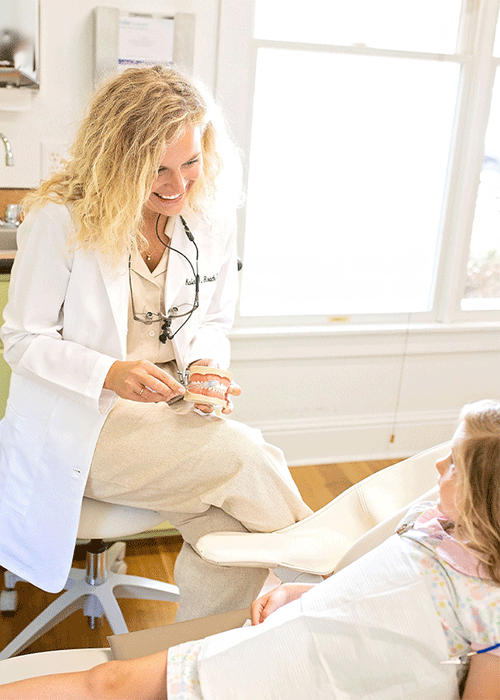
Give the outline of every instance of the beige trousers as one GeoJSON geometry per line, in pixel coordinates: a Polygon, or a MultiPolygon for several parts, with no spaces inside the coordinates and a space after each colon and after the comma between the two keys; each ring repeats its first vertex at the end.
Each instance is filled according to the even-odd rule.
{"type": "Polygon", "coordinates": [[[205,616],[248,606],[259,593],[268,573],[267,569],[220,567],[202,561],[193,546],[202,535],[216,531],[274,531],[306,517],[311,511],[303,502],[287,467],[281,450],[265,442],[260,432],[236,421],[211,415],[199,415],[188,402],[180,402],[172,408],[165,403],[145,404],[120,399],[107,418],[97,444],[84,495],[98,500],[165,511],[169,520],[182,534],[184,543],[175,565],[175,578],[181,593],[177,621],[205,616]]]}

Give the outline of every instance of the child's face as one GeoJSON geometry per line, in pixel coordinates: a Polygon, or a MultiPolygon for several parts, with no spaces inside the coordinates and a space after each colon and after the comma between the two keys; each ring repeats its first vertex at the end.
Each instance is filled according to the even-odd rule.
{"type": "Polygon", "coordinates": [[[455,520],[457,513],[457,508],[456,501],[458,494],[458,487],[459,477],[455,463],[457,456],[460,452],[463,441],[465,437],[465,425],[463,421],[457,429],[453,437],[451,444],[451,452],[447,457],[435,463],[439,474],[438,480],[439,490],[439,496],[437,504],[440,511],[450,519],[455,520]]]}

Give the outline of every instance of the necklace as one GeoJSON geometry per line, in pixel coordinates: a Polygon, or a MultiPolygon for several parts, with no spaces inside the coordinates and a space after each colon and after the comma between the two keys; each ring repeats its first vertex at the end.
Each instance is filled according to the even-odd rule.
{"type": "Polygon", "coordinates": [[[160,238],[159,229],[159,224],[161,215],[160,213],[156,219],[155,226],[155,230],[156,238],[152,241],[148,241],[148,250],[143,252],[143,256],[146,262],[149,263],[154,259],[158,251],[158,242],[161,243],[161,250],[167,247],[170,241],[169,237],[165,235],[165,231],[168,225],[169,217],[166,218],[165,225],[163,233],[166,239],[166,243],[160,238]]]}
{"type": "Polygon", "coordinates": [[[141,313],[136,312],[134,301],[131,272],[131,256],[129,255],[128,267],[129,269],[129,282],[131,309],[134,320],[149,325],[155,322],[162,322],[161,330],[162,332],[159,338],[159,342],[166,343],[167,339],[172,340],[179,331],[189,320],[199,306],[199,295],[200,279],[198,267],[198,262],[199,252],[195,239],[186,222],[182,216],[179,217],[183,225],[186,236],[193,245],[196,251],[195,266],[183,252],[171,247],[169,244],[161,240],[158,230],[160,214],[157,219],[155,228],[158,239],[164,247],[181,255],[188,263],[194,276],[195,284],[195,293],[194,300],[192,305],[184,304],[169,309],[168,316],[159,311],[158,313],[151,312],[141,313]],[[180,318],[184,318],[179,327],[174,331],[171,330],[172,320],[180,318]],[[180,308],[186,306],[191,307],[185,311],[180,308]]]}

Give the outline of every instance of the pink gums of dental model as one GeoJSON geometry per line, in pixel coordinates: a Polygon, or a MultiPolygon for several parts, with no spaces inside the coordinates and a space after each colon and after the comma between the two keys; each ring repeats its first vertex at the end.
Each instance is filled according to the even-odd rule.
{"type": "Polygon", "coordinates": [[[227,395],[232,379],[232,373],[215,367],[197,366],[190,367],[189,382],[186,392],[184,395],[184,400],[196,403],[225,407],[228,405],[227,395]]]}

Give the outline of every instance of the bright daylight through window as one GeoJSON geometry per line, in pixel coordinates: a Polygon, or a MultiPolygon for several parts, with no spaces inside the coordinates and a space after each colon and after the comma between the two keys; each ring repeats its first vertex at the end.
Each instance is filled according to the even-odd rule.
{"type": "Polygon", "coordinates": [[[500,77],[497,70],[494,86],[488,125],[485,141],[484,156],[477,195],[467,271],[466,287],[462,304],[464,309],[500,308],[500,77]]]}
{"type": "Polygon", "coordinates": [[[461,178],[466,178],[471,213],[469,230],[461,239],[471,251],[466,272],[467,254],[462,254],[462,269],[452,306],[464,309],[500,309],[500,78],[491,96],[487,75],[496,65],[492,31],[489,49],[482,47],[480,59],[474,53],[480,28],[479,16],[460,15],[469,4],[460,0],[310,0],[306,6],[297,0],[256,0],[252,44],[254,86],[249,148],[247,195],[244,217],[244,265],[241,282],[240,319],[327,318],[338,315],[387,318],[410,313],[438,321],[439,283],[451,262],[446,258],[455,248],[452,215],[463,196],[461,178]],[[483,61],[484,88],[473,97],[483,101],[483,115],[491,111],[486,143],[475,144],[469,139],[466,102],[478,64],[474,61],[483,61]],[[462,169],[465,161],[478,164],[466,177],[462,169]]]}

